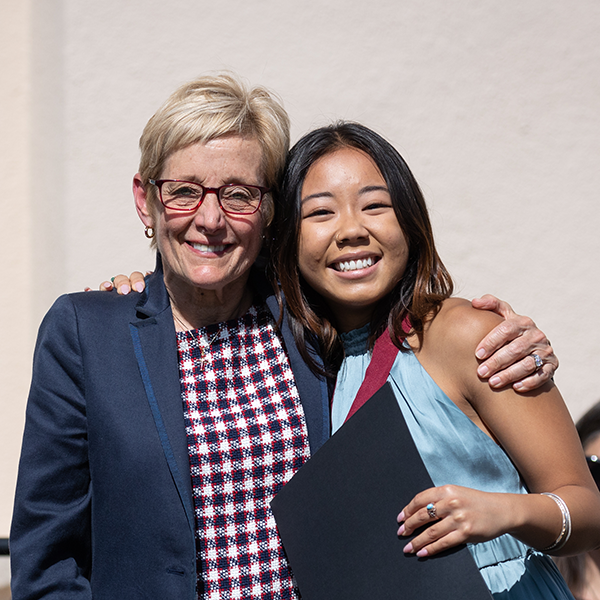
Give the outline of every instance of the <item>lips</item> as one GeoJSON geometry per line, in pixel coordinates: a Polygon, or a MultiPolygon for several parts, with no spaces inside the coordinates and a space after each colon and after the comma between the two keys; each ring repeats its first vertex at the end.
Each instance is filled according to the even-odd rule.
{"type": "Polygon", "coordinates": [[[342,272],[356,271],[357,270],[365,269],[374,265],[377,260],[373,257],[368,257],[368,258],[353,260],[349,260],[332,264],[332,267],[336,270],[342,272]]]}

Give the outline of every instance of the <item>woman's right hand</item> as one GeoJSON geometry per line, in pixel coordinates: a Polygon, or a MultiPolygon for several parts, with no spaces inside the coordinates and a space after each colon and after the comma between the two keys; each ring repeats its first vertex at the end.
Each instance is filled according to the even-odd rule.
{"type": "MultiPolygon", "coordinates": [[[[477,543],[490,540],[510,531],[514,523],[511,519],[520,511],[511,510],[515,504],[522,503],[525,494],[491,493],[454,485],[447,485],[428,489],[416,495],[397,517],[399,525],[398,536],[410,536],[425,525],[433,524],[418,535],[404,547],[404,553],[415,554],[420,558],[433,555],[464,543],[477,543]]],[[[540,495],[541,506],[545,506],[544,501],[540,495]]]]}
{"type": "MultiPolygon", "coordinates": [[[[111,291],[116,288],[117,293],[121,295],[125,295],[132,291],[142,292],[145,288],[144,274],[135,270],[129,277],[121,274],[114,277],[111,280],[101,283],[99,287],[100,291],[111,291]]],[[[146,275],[148,275],[152,272],[147,272],[146,275]]]]}

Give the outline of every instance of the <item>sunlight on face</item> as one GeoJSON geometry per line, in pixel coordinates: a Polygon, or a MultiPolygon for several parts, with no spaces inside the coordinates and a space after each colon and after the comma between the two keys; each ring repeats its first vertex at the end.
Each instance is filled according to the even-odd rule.
{"type": "MultiPolygon", "coordinates": [[[[157,244],[163,258],[165,279],[169,287],[195,287],[220,291],[227,289],[231,290],[245,286],[249,270],[259,254],[262,244],[263,221],[260,211],[253,214],[239,215],[226,214],[219,206],[216,194],[208,193],[196,211],[189,213],[166,210],[160,205],[155,225],[157,244]]],[[[192,181],[208,187],[217,187],[231,183],[241,183],[260,186],[264,185],[262,174],[262,150],[259,141],[238,136],[228,136],[201,143],[193,144],[175,152],[167,160],[160,178],[192,181]]]]}
{"type": "Polygon", "coordinates": [[[346,146],[318,159],[309,169],[302,188],[301,224],[299,250],[299,267],[302,275],[311,287],[323,296],[334,312],[338,327],[344,332],[364,325],[369,322],[376,303],[393,289],[404,273],[408,257],[408,245],[395,214],[385,180],[372,159],[362,151],[346,146]]]}

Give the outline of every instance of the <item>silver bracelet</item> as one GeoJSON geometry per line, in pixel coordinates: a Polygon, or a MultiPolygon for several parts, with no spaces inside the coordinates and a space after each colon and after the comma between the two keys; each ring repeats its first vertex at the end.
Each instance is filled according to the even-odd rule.
{"type": "Polygon", "coordinates": [[[557,538],[550,546],[546,547],[543,551],[548,552],[557,550],[561,548],[566,544],[570,537],[572,529],[570,512],[565,502],[557,495],[553,493],[542,493],[542,495],[546,495],[554,500],[560,509],[562,517],[562,528],[557,538]]]}

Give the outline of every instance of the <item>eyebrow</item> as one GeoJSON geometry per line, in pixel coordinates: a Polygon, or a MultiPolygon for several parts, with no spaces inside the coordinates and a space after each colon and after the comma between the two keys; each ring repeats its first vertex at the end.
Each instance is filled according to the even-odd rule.
{"type": "MultiPolygon", "coordinates": [[[[366,186],[360,189],[358,193],[359,195],[375,191],[383,191],[389,193],[389,189],[385,186],[372,185],[370,186],[366,186]]],[[[301,199],[301,204],[311,199],[323,197],[333,197],[333,194],[330,192],[317,192],[301,199]]]]}
{"type": "Polygon", "coordinates": [[[389,188],[388,190],[387,186],[382,186],[374,185],[372,186],[368,186],[364,187],[359,190],[359,194],[367,193],[373,191],[383,191],[389,193],[389,188]]]}
{"type": "Polygon", "coordinates": [[[322,197],[333,197],[333,194],[329,192],[318,192],[305,197],[301,199],[301,203],[303,203],[311,199],[322,197]]]}

